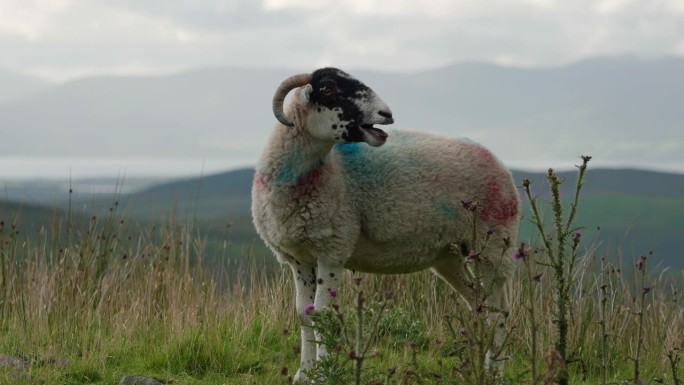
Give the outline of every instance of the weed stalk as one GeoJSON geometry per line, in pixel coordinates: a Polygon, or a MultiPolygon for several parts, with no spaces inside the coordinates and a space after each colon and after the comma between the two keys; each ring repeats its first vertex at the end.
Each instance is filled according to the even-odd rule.
{"type": "Polygon", "coordinates": [[[646,263],[647,259],[646,256],[641,256],[636,265],[637,268],[640,272],[640,276],[641,280],[640,285],[641,293],[639,299],[639,309],[636,314],[638,318],[638,324],[637,341],[635,354],[632,359],[634,363],[633,382],[636,385],[641,384],[640,377],[640,367],[641,351],[643,347],[643,343],[644,339],[643,334],[644,312],[646,296],[652,288],[645,286],[646,278],[646,272],[647,268],[646,263]]]}
{"type": "Polygon", "coordinates": [[[670,350],[666,353],[672,374],[673,380],[673,385],[681,385],[681,381],[678,375],[678,365],[681,359],[679,352],[679,348],[675,348],[670,350]]]}
{"type": "Polygon", "coordinates": [[[540,275],[535,274],[533,266],[529,258],[523,258],[528,279],[527,286],[529,299],[530,303],[527,309],[530,318],[531,340],[530,362],[531,368],[530,367],[531,385],[537,385],[539,381],[538,368],[537,370],[538,352],[537,342],[538,336],[538,326],[535,309],[536,307],[536,287],[535,283],[538,282],[540,275]]]}
{"type": "Polygon", "coordinates": [[[590,156],[582,156],[583,163],[578,168],[578,175],[573,202],[571,203],[570,212],[566,220],[563,220],[563,207],[560,194],[560,187],[563,182],[556,174],[553,169],[548,169],[547,180],[551,189],[552,198],[550,203],[552,211],[553,224],[551,233],[553,237],[549,236],[544,226],[544,222],[539,210],[536,197],[532,196],[530,180],[524,180],[522,184],[530,204],[533,216],[531,220],[540,234],[549,261],[540,263],[549,267],[554,271],[555,311],[555,322],[557,334],[555,346],[563,363],[557,377],[557,382],[561,385],[567,385],[569,381],[569,375],[567,370],[568,356],[568,335],[569,323],[568,316],[570,305],[570,294],[573,283],[572,279],[577,255],[577,250],[581,234],[574,225],[575,219],[588,162],[592,160],[590,156]],[[570,255],[567,259],[566,252],[569,245],[570,249],[570,255]]]}
{"type": "Polygon", "coordinates": [[[607,288],[608,288],[606,276],[608,271],[605,265],[605,258],[601,258],[601,280],[599,288],[600,292],[600,305],[599,322],[601,338],[601,343],[600,347],[601,351],[601,385],[607,385],[608,367],[608,342],[607,323],[606,319],[607,315],[607,310],[606,312],[608,298],[607,297],[607,288]]]}

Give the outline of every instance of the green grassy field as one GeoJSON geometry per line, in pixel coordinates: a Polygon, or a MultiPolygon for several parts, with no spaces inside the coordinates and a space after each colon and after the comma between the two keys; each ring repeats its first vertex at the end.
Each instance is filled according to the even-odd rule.
{"type": "MultiPolygon", "coordinates": [[[[256,237],[248,216],[216,211],[217,201],[203,207],[194,190],[185,186],[186,200],[152,220],[140,220],[117,204],[99,206],[74,204],[67,210],[52,210],[26,204],[0,203],[0,384],[117,384],[125,375],[142,375],[169,384],[287,384],[298,367],[299,321],[294,312],[294,292],[289,269],[282,269],[256,237]]],[[[559,317],[556,311],[555,277],[526,202],[520,240],[533,244],[530,256],[519,260],[506,294],[510,312],[504,326],[507,334],[504,384],[552,384],[566,367],[571,384],[681,384],[684,372],[680,362],[684,345],[684,307],[680,298],[684,285],[684,271],[678,263],[664,264],[663,260],[681,262],[676,250],[659,248],[662,243],[677,244],[680,236],[672,207],[684,207],[684,199],[665,190],[652,196],[595,192],[584,196],[574,223],[587,224],[575,249],[578,263],[565,275],[569,283],[567,367],[558,358],[557,348],[559,317]],[[634,265],[642,255],[648,257],[642,269],[634,265]]],[[[319,314],[331,344],[331,359],[320,365],[316,384],[353,384],[355,347],[342,336],[354,334],[360,324],[363,343],[370,343],[359,384],[488,384],[481,365],[492,330],[481,307],[469,308],[446,284],[426,271],[418,274],[385,276],[363,275],[358,287],[349,273],[336,299],[340,314],[319,314]],[[366,299],[363,306],[356,305],[360,294],[366,299]],[[356,322],[362,313],[365,322],[356,322]]],[[[552,225],[544,192],[537,201],[546,208],[546,225],[552,225]]],[[[143,212],[148,217],[161,206],[143,212]]]]}
{"type": "MultiPolygon", "coordinates": [[[[246,247],[240,249],[243,258],[215,258],[227,252],[229,245],[207,242],[207,237],[189,224],[175,223],[147,228],[131,226],[114,212],[106,217],[92,219],[80,228],[67,229],[63,221],[39,231],[41,238],[14,234],[10,223],[3,223],[0,251],[0,356],[21,358],[22,368],[0,367],[1,384],[116,384],[126,374],[138,374],[175,384],[285,384],[298,366],[299,322],[294,313],[294,295],[289,273],[246,247]]],[[[350,276],[340,291],[339,302],[343,311],[353,312],[355,294],[361,289],[369,299],[366,311],[380,317],[371,358],[365,363],[364,384],[461,384],[469,369],[467,334],[470,310],[438,279],[426,272],[412,275],[384,276],[364,275],[360,288],[352,286],[350,276]],[[393,294],[388,307],[379,315],[376,304],[388,292],[393,294]]],[[[611,383],[630,382],[639,326],[639,276],[613,258],[588,254],[576,270],[570,326],[571,383],[598,383],[604,370],[611,383]],[[600,315],[605,314],[607,329],[607,367],[602,366],[600,315]],[[606,289],[605,313],[601,313],[601,286],[606,289]]],[[[538,350],[535,362],[542,373],[551,373],[554,331],[550,272],[530,282],[521,263],[507,293],[510,306],[505,383],[525,383],[530,379],[530,334],[536,329],[538,350]],[[532,329],[528,309],[535,307],[537,326],[532,329]]],[[[684,276],[679,271],[674,277],[649,268],[645,279],[650,290],[643,305],[643,347],[640,359],[642,378],[648,383],[675,384],[666,353],[680,354],[684,340],[684,308],[679,297],[684,276]]],[[[350,379],[351,363],[342,347],[338,353],[341,379],[350,379]]],[[[684,377],[681,364],[677,376],[684,377]]]]}

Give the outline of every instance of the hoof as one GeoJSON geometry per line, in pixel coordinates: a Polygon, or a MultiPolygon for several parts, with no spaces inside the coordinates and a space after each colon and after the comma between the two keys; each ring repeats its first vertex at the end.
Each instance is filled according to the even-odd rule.
{"type": "Polygon", "coordinates": [[[293,378],[293,383],[296,384],[307,384],[311,383],[311,382],[308,377],[304,374],[301,368],[300,367],[293,378]]]}

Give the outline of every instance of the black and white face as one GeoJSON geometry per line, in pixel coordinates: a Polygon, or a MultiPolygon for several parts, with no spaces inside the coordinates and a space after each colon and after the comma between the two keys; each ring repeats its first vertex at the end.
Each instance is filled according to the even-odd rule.
{"type": "Polygon", "coordinates": [[[372,125],[377,124],[382,125],[394,123],[391,110],[374,91],[364,84],[341,70],[334,68],[323,68],[313,72],[310,84],[301,88],[297,95],[297,102],[306,109],[306,126],[309,130],[310,134],[320,139],[328,140],[339,143],[365,142],[374,147],[380,146],[385,143],[388,134],[372,125]]]}

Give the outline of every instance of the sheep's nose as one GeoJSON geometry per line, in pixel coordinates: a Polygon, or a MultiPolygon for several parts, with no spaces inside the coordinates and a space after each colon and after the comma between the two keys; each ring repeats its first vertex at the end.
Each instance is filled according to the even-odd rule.
{"type": "Polygon", "coordinates": [[[383,117],[390,119],[392,119],[392,115],[391,111],[387,110],[388,111],[384,111],[380,110],[382,111],[378,111],[378,114],[383,117]]]}
{"type": "Polygon", "coordinates": [[[393,120],[392,112],[389,110],[379,110],[381,111],[376,112],[386,120],[380,124],[390,124],[394,123],[394,118],[393,120]]]}

